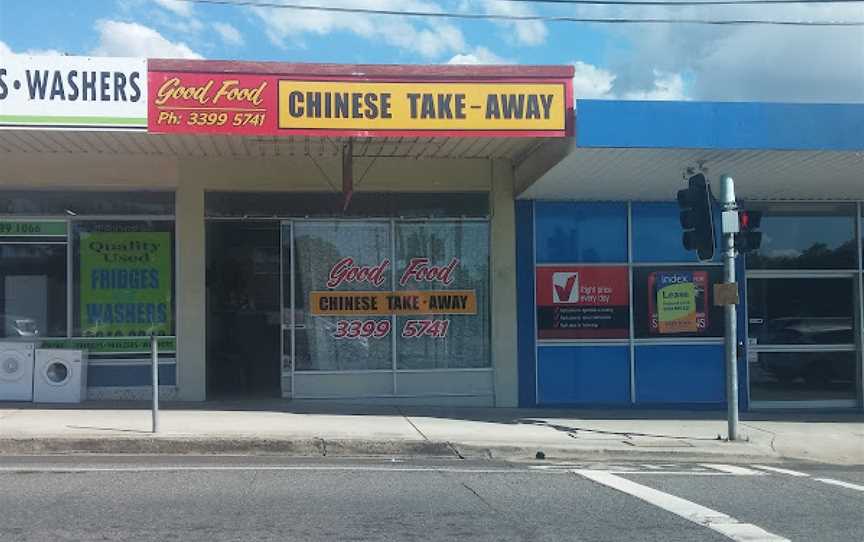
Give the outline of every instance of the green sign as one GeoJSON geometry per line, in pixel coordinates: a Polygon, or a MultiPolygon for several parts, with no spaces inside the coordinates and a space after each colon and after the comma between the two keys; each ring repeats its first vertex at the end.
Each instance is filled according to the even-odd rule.
{"type": "Polygon", "coordinates": [[[2,220],[0,223],[0,236],[13,237],[23,237],[33,236],[40,237],[65,237],[67,234],[67,225],[65,221],[18,221],[2,220]]]}
{"type": "Polygon", "coordinates": [[[166,232],[85,232],[80,235],[80,316],[82,335],[89,337],[127,337],[171,334],[172,320],[172,275],[170,234],[166,232]]]}
{"type": "MultiPolygon", "coordinates": [[[[150,338],[118,338],[82,338],[60,339],[46,339],[41,341],[39,347],[45,349],[65,349],[86,350],[91,353],[98,354],[124,354],[147,353],[151,350],[150,338]]],[[[158,337],[158,353],[168,353],[176,351],[176,339],[172,337],[158,337]]]]}
{"type": "Polygon", "coordinates": [[[696,290],[694,282],[683,282],[661,287],[658,291],[657,296],[658,328],[660,333],[696,332],[698,329],[696,315],[696,290]]]}

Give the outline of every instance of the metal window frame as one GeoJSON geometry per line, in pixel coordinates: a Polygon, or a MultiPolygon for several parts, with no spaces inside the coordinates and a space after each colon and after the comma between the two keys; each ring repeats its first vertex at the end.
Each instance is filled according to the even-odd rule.
{"type": "MultiPolygon", "coordinates": [[[[296,327],[295,316],[296,306],[295,275],[294,271],[296,226],[299,223],[319,223],[347,222],[388,224],[390,229],[390,245],[389,250],[391,261],[396,262],[396,229],[399,224],[449,223],[454,224],[481,223],[486,225],[486,243],[490,253],[487,260],[491,263],[491,219],[474,217],[467,218],[453,217],[425,218],[361,218],[355,217],[345,218],[333,217],[331,218],[296,218],[279,220],[281,240],[286,225],[290,225],[290,256],[292,263],[290,282],[290,308],[291,318],[290,341],[292,363],[291,368],[291,399],[386,399],[440,397],[494,397],[494,385],[491,394],[449,393],[401,394],[398,391],[398,374],[434,373],[438,374],[479,373],[488,373],[494,375],[495,369],[492,358],[491,345],[486,354],[487,367],[440,368],[434,367],[423,369],[399,369],[398,362],[396,315],[391,315],[391,369],[319,370],[296,370],[296,327]],[[392,393],[388,395],[324,396],[298,394],[296,388],[296,376],[337,375],[351,375],[392,374],[392,393]]],[[[397,279],[395,271],[391,276],[391,290],[396,291],[397,279]]],[[[280,274],[284,272],[284,256],[280,252],[280,274]]],[[[491,264],[487,275],[487,284],[491,291],[491,264]]],[[[280,292],[280,308],[284,312],[284,292],[280,292]]],[[[244,221],[253,219],[227,218],[219,218],[218,220],[244,221]]],[[[255,218],[256,221],[277,220],[255,218]]],[[[280,289],[285,279],[280,277],[280,289]]],[[[280,326],[280,331],[284,331],[284,326],[280,326]]],[[[487,331],[491,334],[491,325],[487,331]]],[[[490,294],[488,301],[492,303],[490,294]]]]}

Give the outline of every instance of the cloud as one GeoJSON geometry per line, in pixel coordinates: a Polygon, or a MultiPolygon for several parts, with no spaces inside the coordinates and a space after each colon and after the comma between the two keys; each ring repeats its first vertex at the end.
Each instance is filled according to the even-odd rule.
{"type": "MultiPolygon", "coordinates": [[[[608,65],[617,75],[613,91],[623,96],[651,90],[657,72],[686,75],[688,96],[700,100],[746,100],[808,102],[863,102],[864,97],[864,31],[859,27],[724,26],[719,28],[693,25],[676,24],[645,27],[612,30],[612,37],[625,42],[630,46],[611,52],[608,65]]],[[[754,6],[705,10],[697,7],[684,7],[648,9],[606,8],[602,11],[581,9],[579,15],[725,19],[735,18],[820,21],[818,20],[864,21],[864,13],[859,5],[754,6]]],[[[677,82],[669,79],[666,90],[656,89],[658,93],[674,94],[677,82]]]]}
{"type": "Polygon", "coordinates": [[[656,69],[653,70],[653,76],[644,87],[621,93],[615,91],[618,75],[611,70],[580,61],[573,62],[574,70],[573,84],[574,96],[578,99],[614,99],[637,100],[679,100],[686,99],[684,85],[684,80],[681,74],[664,72],[656,69]]]}
{"type": "Polygon", "coordinates": [[[99,56],[123,56],[142,57],[199,59],[203,57],[184,43],[180,42],[171,42],[155,30],[137,23],[133,23],[108,20],[100,20],[95,24],[99,39],[98,44],[90,53],[99,56]]]}
{"type": "MultiPolygon", "coordinates": [[[[549,34],[546,25],[540,21],[495,21],[497,25],[506,29],[510,37],[515,38],[515,42],[521,45],[536,46],[543,44],[549,34]]],[[[512,2],[503,2],[499,0],[482,0],[480,4],[485,13],[497,15],[521,16],[536,15],[535,11],[523,4],[512,2]]]]}
{"type": "MultiPolygon", "coordinates": [[[[279,9],[260,7],[249,7],[251,11],[264,22],[264,30],[271,42],[282,47],[289,45],[302,46],[306,36],[322,36],[340,32],[350,33],[363,38],[383,43],[430,59],[439,58],[446,54],[457,53],[466,50],[466,41],[460,29],[452,24],[436,20],[412,19],[406,17],[279,9]]],[[[420,0],[338,0],[327,4],[337,7],[418,11],[442,11],[437,4],[420,0]]],[[[318,5],[318,0],[295,0],[299,4],[318,5]]]]}
{"type": "Polygon", "coordinates": [[[235,27],[230,24],[221,22],[215,22],[211,24],[222,40],[228,45],[239,46],[244,44],[244,40],[242,34],[235,27]]]}
{"type": "Polygon", "coordinates": [[[479,46],[470,52],[455,54],[446,64],[459,65],[490,65],[511,63],[510,61],[497,55],[485,47],[479,46]]]}
{"type": "Polygon", "coordinates": [[[12,50],[7,44],[0,40],[0,57],[5,56],[9,56],[19,54],[34,56],[63,56],[64,53],[58,50],[52,49],[29,49],[19,53],[12,50]]]}
{"type": "Polygon", "coordinates": [[[184,2],[177,0],[152,0],[161,7],[172,12],[177,15],[184,17],[191,17],[193,10],[193,4],[190,2],[184,2]]]}
{"type": "Polygon", "coordinates": [[[616,77],[612,72],[581,61],[575,61],[573,64],[575,72],[573,80],[574,97],[578,98],[611,98],[611,91],[616,77]]]}

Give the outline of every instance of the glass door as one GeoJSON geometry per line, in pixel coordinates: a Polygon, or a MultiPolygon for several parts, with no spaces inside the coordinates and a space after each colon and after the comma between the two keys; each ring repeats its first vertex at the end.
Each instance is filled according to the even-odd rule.
{"type": "Polygon", "coordinates": [[[854,302],[855,290],[853,278],[841,276],[774,276],[748,279],[748,350],[750,399],[754,406],[854,406],[857,395],[854,302]]]}

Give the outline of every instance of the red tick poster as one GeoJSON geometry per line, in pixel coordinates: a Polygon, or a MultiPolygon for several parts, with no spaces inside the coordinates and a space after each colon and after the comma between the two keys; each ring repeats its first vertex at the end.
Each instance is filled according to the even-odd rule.
{"type": "Polygon", "coordinates": [[[627,268],[622,266],[557,266],[536,268],[537,331],[539,339],[604,339],[625,338],[629,337],[629,293],[627,268]]]}

